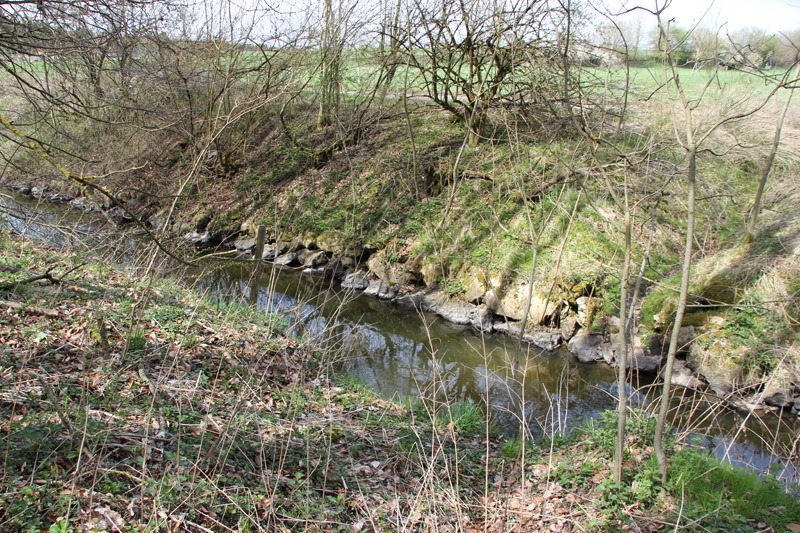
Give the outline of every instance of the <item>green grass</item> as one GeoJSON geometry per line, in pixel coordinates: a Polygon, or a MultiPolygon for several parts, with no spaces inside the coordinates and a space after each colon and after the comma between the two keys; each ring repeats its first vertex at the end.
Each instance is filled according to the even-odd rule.
{"type": "MultiPolygon", "coordinates": [[[[665,495],[675,503],[666,520],[678,522],[677,526],[688,531],[725,531],[756,532],[764,529],[757,523],[762,522],[778,531],[783,530],[788,524],[800,522],[800,508],[797,504],[798,487],[784,485],[769,475],[762,475],[734,467],[705,452],[686,445],[677,445],[667,439],[669,481],[662,485],[655,456],[652,452],[655,419],[644,413],[633,413],[627,419],[626,430],[628,434],[622,484],[617,484],[606,478],[599,483],[600,498],[593,504],[603,510],[604,518],[592,522],[596,530],[615,531],[626,522],[620,519],[620,511],[626,507],[645,508],[662,500],[665,495]]],[[[573,432],[573,442],[579,442],[590,459],[577,456],[560,463],[553,475],[564,486],[585,489],[592,485],[591,479],[613,457],[617,426],[616,412],[606,412],[598,419],[573,432]],[[598,446],[603,454],[597,458],[598,446]]]]}
{"type": "MultiPolygon", "coordinates": [[[[705,86],[710,82],[707,95],[713,100],[732,94],[736,95],[749,94],[753,96],[767,96],[772,89],[772,85],[765,82],[763,77],[747,72],[722,69],[715,71],[709,68],[680,67],[678,71],[681,82],[689,98],[696,98],[701,95],[705,86]]],[[[631,67],[629,84],[638,96],[643,97],[651,94],[655,94],[664,79],[664,71],[660,65],[651,67],[631,67]]],[[[625,70],[615,68],[612,72],[612,78],[621,84],[624,79],[625,70]]],[[[596,68],[595,75],[604,77],[605,73],[596,68]]]]}
{"type": "Polygon", "coordinates": [[[716,458],[685,447],[671,459],[670,489],[675,496],[686,495],[686,504],[683,511],[685,524],[697,520],[705,527],[739,531],[757,531],[761,529],[756,522],[763,522],[777,531],[784,530],[789,523],[800,523],[800,508],[797,501],[797,487],[786,487],[770,476],[761,476],[721,462],[716,458]]]}

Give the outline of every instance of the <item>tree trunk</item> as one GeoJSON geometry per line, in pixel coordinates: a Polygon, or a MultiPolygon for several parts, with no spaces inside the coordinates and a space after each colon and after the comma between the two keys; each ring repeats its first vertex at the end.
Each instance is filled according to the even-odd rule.
{"type": "Polygon", "coordinates": [[[695,201],[696,161],[697,149],[692,144],[689,148],[688,160],[689,165],[687,182],[688,194],[687,207],[688,215],[686,236],[679,299],[671,336],[664,373],[664,378],[660,407],[657,419],[654,442],[655,452],[658,460],[659,472],[664,482],[666,481],[667,471],[665,454],[663,448],[663,435],[670,399],[671,381],[680,330],[686,308],[691,267],[695,220],[695,201]]]}
{"type": "Polygon", "coordinates": [[[340,77],[339,68],[341,54],[338,22],[333,9],[332,0],[325,0],[324,15],[321,49],[321,70],[320,103],[319,112],[317,120],[317,128],[321,129],[333,123],[333,116],[337,113],[339,104],[340,77]]]}
{"type": "Polygon", "coordinates": [[[625,199],[625,254],[621,284],[621,292],[619,316],[622,335],[621,352],[617,362],[618,368],[618,422],[613,471],[613,480],[618,483],[622,481],[622,466],[626,437],[627,394],[626,390],[629,337],[630,330],[627,325],[628,282],[631,258],[631,219],[628,198],[627,176],[626,176],[625,199]]]}
{"type": "MultiPolygon", "coordinates": [[[[765,186],[780,143],[780,139],[784,122],[794,91],[794,85],[790,90],[778,121],[771,151],[765,163],[752,209],[744,240],[745,244],[749,244],[753,240],[758,217],[760,210],[762,197],[765,186]]],[[[800,77],[800,62],[798,62],[794,75],[794,82],[800,77]]]]}

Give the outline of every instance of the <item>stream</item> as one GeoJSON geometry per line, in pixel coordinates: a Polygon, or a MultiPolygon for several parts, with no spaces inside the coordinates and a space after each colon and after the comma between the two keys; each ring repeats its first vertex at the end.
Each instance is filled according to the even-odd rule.
{"type": "MultiPolygon", "coordinates": [[[[251,294],[248,284],[251,266],[236,262],[223,267],[216,260],[207,261],[216,268],[182,271],[180,276],[200,291],[219,299],[244,299],[265,312],[277,313],[287,324],[287,329],[336,355],[339,368],[386,396],[400,400],[417,397],[475,403],[483,408],[495,430],[510,435],[519,431],[518,405],[523,404],[527,432],[533,439],[566,432],[616,406],[616,371],[604,364],[581,364],[565,350],[545,352],[523,343],[519,367],[519,380],[514,380],[514,339],[501,334],[485,335],[468,327],[452,324],[435,315],[401,307],[341,288],[337,282],[323,276],[265,264],[257,292],[251,294]]],[[[693,443],[737,464],[763,472],[770,471],[787,481],[798,482],[800,473],[796,465],[769,452],[770,447],[793,450],[800,427],[797,417],[786,413],[780,417],[770,413],[742,413],[724,407],[703,393],[677,387],[672,398],[671,421],[680,433],[691,436],[693,443]]],[[[98,251],[112,260],[127,264],[145,264],[150,247],[137,236],[109,228],[105,220],[65,205],[44,203],[0,190],[0,225],[27,237],[62,249],[98,251]]],[[[658,391],[650,378],[634,376],[628,388],[632,403],[654,414],[658,391]]]]}

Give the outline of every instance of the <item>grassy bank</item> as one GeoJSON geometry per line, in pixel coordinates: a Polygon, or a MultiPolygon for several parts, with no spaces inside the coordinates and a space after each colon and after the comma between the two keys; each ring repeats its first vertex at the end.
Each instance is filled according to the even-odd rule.
{"type": "Polygon", "coordinates": [[[61,253],[0,232],[0,397],[2,466],[0,498],[0,531],[494,531],[660,530],[678,523],[684,530],[779,531],[800,520],[798,507],[776,482],[737,471],[687,447],[674,447],[671,454],[674,469],[669,486],[660,486],[651,450],[652,425],[647,417],[631,417],[624,486],[611,484],[609,464],[616,423],[610,415],[568,436],[558,435],[526,446],[494,436],[477,407],[419,401],[403,405],[379,396],[355,382],[333,374],[330,356],[281,332],[280,319],[235,302],[217,302],[189,290],[173,279],[141,279],[139,273],[91,258],[61,253]]]}

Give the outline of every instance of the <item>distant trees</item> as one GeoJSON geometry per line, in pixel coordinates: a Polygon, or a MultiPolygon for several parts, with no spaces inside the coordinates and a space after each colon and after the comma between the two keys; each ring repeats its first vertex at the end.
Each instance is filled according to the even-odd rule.
{"type": "Polygon", "coordinates": [[[639,60],[644,58],[643,52],[647,52],[647,43],[646,34],[642,17],[638,17],[634,19],[602,23],[595,26],[596,42],[601,52],[600,55],[613,63],[617,59],[611,60],[610,57],[624,57],[626,62],[634,64],[639,60]]]}

